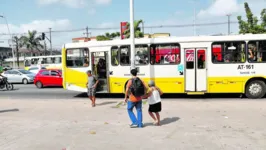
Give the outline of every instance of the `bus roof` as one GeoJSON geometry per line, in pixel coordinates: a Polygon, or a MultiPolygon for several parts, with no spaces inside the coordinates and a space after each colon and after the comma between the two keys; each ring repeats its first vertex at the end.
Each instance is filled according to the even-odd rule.
{"type": "Polygon", "coordinates": [[[25,59],[29,59],[40,58],[46,58],[57,57],[61,57],[61,55],[51,55],[49,56],[35,56],[29,57],[25,57],[25,59]]]}
{"type": "MultiPolygon", "coordinates": [[[[181,43],[200,42],[210,42],[229,41],[240,41],[259,40],[266,40],[266,34],[248,34],[244,35],[236,35],[216,36],[200,36],[180,37],[170,37],[150,38],[145,38],[135,39],[135,44],[139,44],[158,43],[181,43]]],[[[111,46],[130,45],[131,41],[130,39],[123,39],[125,40],[118,39],[114,39],[116,40],[102,41],[93,41],[77,43],[68,43],[63,46],[63,48],[69,48],[88,47],[98,47],[111,46]]]]}

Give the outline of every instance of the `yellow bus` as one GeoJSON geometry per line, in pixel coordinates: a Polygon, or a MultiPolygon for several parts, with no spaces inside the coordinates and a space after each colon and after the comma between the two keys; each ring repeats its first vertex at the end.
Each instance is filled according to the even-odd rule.
{"type": "MultiPolygon", "coordinates": [[[[258,34],[254,35],[241,35],[219,36],[176,37],[154,38],[143,38],[135,40],[135,64],[138,71],[138,76],[146,82],[150,80],[154,80],[157,86],[161,88],[164,93],[182,93],[193,94],[218,93],[243,93],[249,98],[261,98],[265,95],[266,89],[266,68],[266,34],[258,34]]],[[[63,87],[67,90],[71,90],[83,92],[87,91],[86,87],[87,79],[86,70],[92,70],[94,75],[98,76],[100,80],[100,85],[96,91],[106,93],[124,93],[126,83],[130,77],[130,60],[131,58],[130,39],[124,40],[98,41],[94,41],[79,43],[67,43],[62,47],[62,55],[63,87]]]]}

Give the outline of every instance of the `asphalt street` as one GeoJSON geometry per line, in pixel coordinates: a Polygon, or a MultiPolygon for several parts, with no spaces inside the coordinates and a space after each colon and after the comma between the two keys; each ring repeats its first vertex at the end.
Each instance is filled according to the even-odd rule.
{"type": "Polygon", "coordinates": [[[77,97],[84,97],[84,94],[77,92],[64,90],[62,87],[50,87],[39,89],[33,84],[24,85],[22,84],[14,84],[14,90],[10,91],[2,90],[0,90],[0,99],[73,99],[77,97]]]}
{"type": "MultiPolygon", "coordinates": [[[[23,85],[25,84],[14,84],[14,90],[10,91],[8,91],[0,89],[0,100],[3,99],[18,99],[25,100],[29,99],[34,100],[55,100],[53,99],[77,100],[85,98],[87,98],[87,94],[79,92],[71,91],[66,90],[61,87],[46,87],[41,89],[35,88],[37,87],[33,84],[23,85]]],[[[200,96],[202,95],[191,96],[187,95],[167,94],[163,94],[162,98],[170,100],[185,100],[183,99],[189,100],[193,99],[196,100],[203,99],[207,101],[210,100],[239,100],[240,98],[240,94],[216,94],[208,95],[200,96]]],[[[97,99],[108,99],[112,98],[119,99],[123,99],[124,95],[122,94],[111,94],[113,95],[105,94],[96,94],[97,99]]],[[[244,99],[248,100],[243,94],[244,99]]]]}

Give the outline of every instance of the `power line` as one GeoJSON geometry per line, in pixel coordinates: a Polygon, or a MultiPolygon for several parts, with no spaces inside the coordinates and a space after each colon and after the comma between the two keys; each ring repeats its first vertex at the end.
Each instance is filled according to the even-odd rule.
{"type": "MultiPolygon", "coordinates": [[[[223,25],[228,24],[228,22],[216,22],[214,23],[207,23],[185,24],[167,25],[162,25],[146,26],[143,28],[153,28],[151,29],[158,28],[182,28],[187,27],[202,26],[206,26],[223,25]]],[[[60,30],[52,30],[51,32],[53,33],[61,33],[68,32],[66,33],[73,32],[84,32],[84,30],[120,30],[120,29],[119,25],[118,27],[110,27],[104,28],[94,27],[90,27],[78,29],[60,30]]],[[[12,35],[25,35],[28,33],[14,33],[12,35]]],[[[43,32],[37,32],[37,34],[46,33],[51,33],[49,32],[51,31],[45,31],[43,32]]],[[[237,24],[239,22],[237,21],[232,21],[229,23],[233,24],[237,24]]],[[[9,34],[5,33],[1,33],[0,35],[11,35],[9,34]]]]}

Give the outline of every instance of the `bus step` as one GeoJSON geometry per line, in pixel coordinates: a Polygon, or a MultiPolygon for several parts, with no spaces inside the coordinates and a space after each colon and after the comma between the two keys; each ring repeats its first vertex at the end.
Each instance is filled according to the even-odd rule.
{"type": "Polygon", "coordinates": [[[187,92],[187,95],[204,95],[206,93],[204,92],[187,92]]]}

